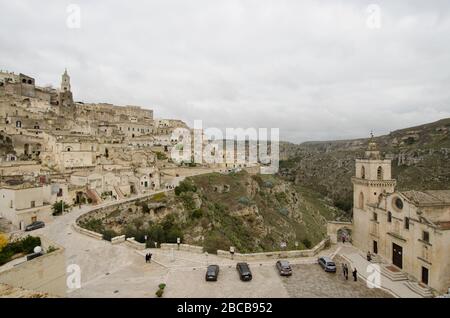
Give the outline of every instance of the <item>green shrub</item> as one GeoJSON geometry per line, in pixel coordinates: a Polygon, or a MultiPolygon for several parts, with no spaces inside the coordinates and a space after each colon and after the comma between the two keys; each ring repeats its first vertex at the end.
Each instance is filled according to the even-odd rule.
{"type": "Polygon", "coordinates": [[[301,241],[304,246],[308,249],[310,249],[312,246],[312,242],[307,238],[306,238],[301,241]]]}
{"type": "Polygon", "coordinates": [[[193,197],[192,192],[183,192],[180,196],[183,202],[183,204],[186,210],[191,210],[195,209],[195,202],[193,197]]]}
{"type": "Polygon", "coordinates": [[[158,202],[164,201],[166,198],[166,194],[163,192],[162,192],[154,194],[151,198],[151,201],[158,202]]]}
{"type": "Polygon", "coordinates": [[[81,221],[80,224],[81,227],[88,230],[98,233],[102,233],[104,229],[104,227],[101,220],[99,219],[91,219],[89,220],[81,221]]]}
{"type": "Polygon", "coordinates": [[[248,206],[251,205],[251,201],[248,197],[242,196],[244,197],[240,197],[238,200],[238,201],[240,204],[248,206]]]}
{"type": "Polygon", "coordinates": [[[165,154],[161,152],[156,152],[156,156],[158,160],[166,160],[167,158],[166,154],[165,154]]]}
{"type": "Polygon", "coordinates": [[[0,266],[10,261],[13,256],[20,253],[27,254],[31,254],[36,246],[41,246],[41,241],[39,237],[28,236],[9,243],[0,251],[0,266]]]}
{"type": "Polygon", "coordinates": [[[178,196],[182,193],[185,192],[195,192],[197,191],[197,187],[188,179],[184,179],[186,180],[181,181],[179,185],[176,187],[175,188],[175,195],[178,196]]]}
{"type": "Polygon", "coordinates": [[[113,230],[105,230],[102,232],[103,238],[104,240],[111,241],[112,238],[118,236],[119,236],[118,233],[113,230]]]}
{"type": "Polygon", "coordinates": [[[159,289],[165,289],[166,285],[165,283],[160,283],[162,284],[159,284],[158,288],[159,286],[159,289]]]}
{"type": "Polygon", "coordinates": [[[202,218],[204,214],[202,209],[194,209],[196,210],[192,210],[190,214],[191,219],[198,219],[202,218]]]}
{"type": "Polygon", "coordinates": [[[58,248],[53,246],[49,246],[47,250],[47,253],[50,253],[55,251],[59,249],[58,248]]]}
{"type": "Polygon", "coordinates": [[[158,289],[155,294],[158,298],[161,298],[164,292],[164,290],[162,289],[158,289]]]}
{"type": "Polygon", "coordinates": [[[289,214],[289,212],[287,208],[283,207],[281,208],[279,208],[278,211],[279,213],[285,216],[288,216],[289,214]]]}
{"type": "Polygon", "coordinates": [[[61,200],[62,201],[55,202],[52,207],[52,215],[55,216],[60,215],[64,212],[67,211],[70,206],[70,205],[61,200]]]}

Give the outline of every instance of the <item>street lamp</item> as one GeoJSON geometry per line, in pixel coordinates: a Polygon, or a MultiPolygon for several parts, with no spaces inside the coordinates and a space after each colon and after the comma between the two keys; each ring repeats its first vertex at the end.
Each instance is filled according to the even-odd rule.
{"type": "Polygon", "coordinates": [[[235,247],[232,246],[231,245],[229,250],[231,255],[231,259],[233,260],[234,259],[235,247]]]}

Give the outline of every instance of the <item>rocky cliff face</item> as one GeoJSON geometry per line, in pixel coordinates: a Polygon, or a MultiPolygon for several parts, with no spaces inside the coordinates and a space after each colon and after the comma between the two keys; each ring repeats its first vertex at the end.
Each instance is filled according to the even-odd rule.
{"type": "MultiPolygon", "coordinates": [[[[395,131],[387,135],[375,138],[379,148],[386,158],[392,160],[393,176],[398,182],[398,190],[413,189],[421,190],[428,189],[448,189],[450,185],[450,117],[433,123],[395,131]]],[[[354,167],[355,159],[362,157],[367,146],[368,139],[318,142],[308,142],[295,146],[286,147],[286,152],[282,155],[288,159],[281,162],[280,175],[298,184],[312,188],[332,199],[336,205],[349,211],[351,207],[352,187],[350,179],[354,174],[354,167]]]]}

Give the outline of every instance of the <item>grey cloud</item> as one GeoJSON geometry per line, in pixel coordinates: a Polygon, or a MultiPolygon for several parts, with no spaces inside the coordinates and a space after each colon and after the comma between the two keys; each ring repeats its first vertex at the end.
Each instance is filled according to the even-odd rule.
{"type": "Polygon", "coordinates": [[[155,110],[155,116],[183,119],[192,124],[194,119],[203,119],[205,125],[220,127],[280,127],[281,138],[292,141],[362,137],[373,129],[377,134],[450,116],[449,70],[450,3],[446,1],[249,1],[219,0],[81,1],[81,29],[69,29],[65,26],[67,5],[72,1],[0,1],[2,16],[0,23],[0,68],[22,72],[35,76],[38,83],[58,85],[61,72],[67,67],[71,76],[74,93],[77,100],[141,105],[155,110]],[[381,9],[382,29],[373,30],[366,27],[367,4],[378,3],[381,9]]]}

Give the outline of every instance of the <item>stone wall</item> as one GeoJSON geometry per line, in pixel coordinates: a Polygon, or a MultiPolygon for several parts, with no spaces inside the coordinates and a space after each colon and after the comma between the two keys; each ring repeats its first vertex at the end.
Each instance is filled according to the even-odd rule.
{"type": "MultiPolygon", "coordinates": [[[[202,254],[203,252],[203,247],[186,244],[180,244],[179,249],[181,251],[186,251],[194,253],[202,254]]],[[[160,245],[161,249],[166,250],[172,250],[170,249],[178,250],[178,244],[174,243],[163,243],[161,244],[160,245]]]]}
{"type": "Polygon", "coordinates": [[[72,224],[73,229],[77,232],[81,234],[83,234],[99,240],[101,240],[103,239],[103,235],[99,233],[94,232],[86,229],[82,228],[76,224],[74,224],[76,223],[72,224]]]}
{"type": "Polygon", "coordinates": [[[221,257],[242,261],[263,260],[270,259],[289,258],[306,257],[310,257],[314,256],[322,250],[326,248],[329,238],[323,240],[311,249],[305,250],[274,251],[272,252],[250,253],[245,254],[241,253],[234,253],[233,259],[230,252],[222,250],[217,250],[217,255],[221,257]]]}
{"type": "Polygon", "coordinates": [[[130,247],[139,250],[144,250],[146,248],[146,244],[144,243],[140,243],[135,240],[134,237],[130,237],[132,238],[128,238],[125,240],[125,244],[130,247]]]}

